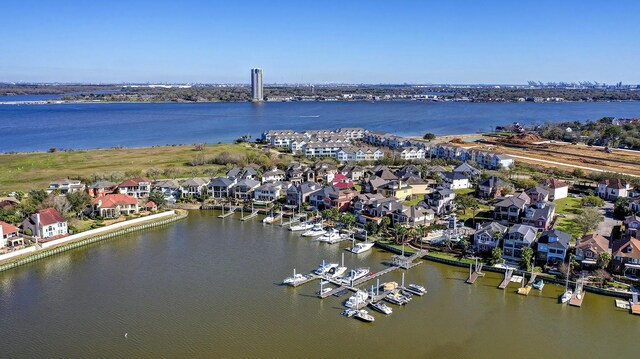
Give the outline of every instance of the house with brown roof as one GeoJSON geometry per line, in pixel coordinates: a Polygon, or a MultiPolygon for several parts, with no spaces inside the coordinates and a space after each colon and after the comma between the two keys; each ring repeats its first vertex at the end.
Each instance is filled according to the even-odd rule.
{"type": "Polygon", "coordinates": [[[564,182],[558,179],[550,178],[542,182],[541,186],[546,189],[549,193],[549,200],[552,201],[559,199],[566,198],[568,195],[568,185],[564,182]]]}
{"type": "Polygon", "coordinates": [[[122,215],[139,213],[139,207],[138,200],[134,197],[124,194],[107,194],[109,195],[100,196],[92,200],[92,208],[93,214],[105,218],[116,218],[122,215]]]}
{"type": "Polygon", "coordinates": [[[598,188],[597,192],[600,197],[607,200],[615,200],[621,197],[628,197],[631,187],[626,181],[615,178],[610,179],[606,179],[598,183],[598,188]]]}
{"type": "Polygon", "coordinates": [[[640,239],[629,237],[628,238],[619,240],[614,242],[612,250],[612,271],[621,274],[629,274],[636,275],[640,274],[640,239]]]}
{"type": "Polygon", "coordinates": [[[0,247],[14,247],[19,245],[24,244],[24,240],[19,234],[19,229],[15,226],[6,222],[0,221],[0,247]]]}
{"type": "Polygon", "coordinates": [[[119,193],[129,195],[136,198],[140,198],[149,196],[151,189],[152,180],[144,177],[138,177],[136,178],[129,179],[123,182],[118,185],[118,189],[119,193]]]}
{"type": "Polygon", "coordinates": [[[609,242],[606,238],[599,234],[594,233],[586,235],[578,239],[576,245],[576,260],[580,261],[583,266],[595,266],[600,253],[605,253],[603,252],[611,253],[611,249],[609,247],[609,242]]]}
{"type": "Polygon", "coordinates": [[[38,211],[27,217],[23,222],[23,230],[30,229],[34,237],[38,237],[42,239],[48,239],[59,236],[63,236],[68,234],[68,228],[66,219],[54,208],[47,208],[38,211]]]}

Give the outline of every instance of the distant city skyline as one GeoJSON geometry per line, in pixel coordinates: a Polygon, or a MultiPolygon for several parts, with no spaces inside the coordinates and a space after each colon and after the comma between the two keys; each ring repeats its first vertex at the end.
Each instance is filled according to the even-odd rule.
{"type": "Polygon", "coordinates": [[[0,31],[6,35],[0,48],[0,82],[127,83],[250,83],[245,71],[258,65],[269,72],[268,83],[309,84],[526,84],[528,80],[564,82],[590,81],[631,84],[640,84],[640,42],[636,28],[640,2],[628,0],[611,3],[596,1],[481,2],[463,1],[454,3],[411,1],[399,4],[379,1],[304,3],[285,1],[274,4],[254,1],[212,3],[201,1],[184,3],[141,1],[135,2],[113,1],[106,5],[92,2],[64,3],[45,0],[34,6],[28,2],[8,2],[0,15],[0,31]]]}

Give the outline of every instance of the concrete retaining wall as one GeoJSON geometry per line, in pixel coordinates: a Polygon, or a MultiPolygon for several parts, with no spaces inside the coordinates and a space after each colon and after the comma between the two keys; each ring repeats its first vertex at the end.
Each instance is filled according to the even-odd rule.
{"type": "MultiPolygon", "coordinates": [[[[32,254],[25,257],[8,263],[0,264],[0,271],[6,270],[57,254],[66,251],[104,240],[146,229],[160,226],[174,222],[183,219],[187,217],[187,212],[181,212],[176,215],[175,211],[169,211],[154,215],[118,223],[113,225],[99,228],[95,230],[84,232],[76,235],[63,238],[65,242],[58,242],[45,248],[38,250],[30,246],[32,254]],[[141,222],[149,222],[147,223],[135,224],[141,222]]],[[[59,240],[46,243],[49,244],[59,240]]],[[[30,252],[20,253],[23,254],[30,252]]]]}

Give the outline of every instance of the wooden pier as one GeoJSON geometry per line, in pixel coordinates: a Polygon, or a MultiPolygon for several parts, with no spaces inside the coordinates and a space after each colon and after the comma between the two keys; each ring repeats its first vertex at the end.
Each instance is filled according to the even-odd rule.
{"type": "Polygon", "coordinates": [[[505,276],[503,280],[499,285],[498,288],[501,289],[506,289],[511,280],[512,275],[513,277],[513,271],[515,271],[511,268],[507,268],[505,272],[505,276]]]}
{"type": "Polygon", "coordinates": [[[638,300],[638,293],[633,291],[632,298],[630,301],[630,310],[631,314],[638,315],[640,315],[640,304],[638,300]]]}
{"type": "MultiPolygon", "coordinates": [[[[233,215],[234,214],[236,209],[235,207],[231,207],[227,213],[224,213],[218,216],[218,218],[223,218],[223,219],[233,215]]],[[[223,210],[224,212],[224,208],[223,206],[223,210]]]]}
{"type": "Polygon", "coordinates": [[[243,217],[239,220],[244,221],[245,221],[255,217],[257,216],[259,212],[256,210],[255,210],[250,214],[248,215],[243,217]]]}
{"type": "Polygon", "coordinates": [[[293,287],[297,287],[305,284],[320,278],[318,275],[314,274],[310,273],[312,274],[307,274],[307,279],[306,279],[303,281],[299,281],[294,283],[288,284],[289,286],[293,287]]]}
{"type": "Polygon", "coordinates": [[[583,282],[584,281],[580,280],[576,282],[576,287],[574,292],[569,302],[569,305],[577,307],[581,307],[582,303],[584,299],[585,293],[583,289],[583,282]]]}

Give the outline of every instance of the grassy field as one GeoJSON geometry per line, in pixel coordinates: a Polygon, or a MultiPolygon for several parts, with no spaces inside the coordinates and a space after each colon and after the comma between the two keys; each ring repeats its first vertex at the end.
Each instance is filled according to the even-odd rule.
{"type": "Polygon", "coordinates": [[[582,232],[573,219],[574,217],[582,207],[580,203],[580,198],[574,198],[569,197],[553,201],[556,205],[556,213],[566,215],[567,217],[558,216],[555,223],[554,228],[568,233],[572,235],[572,242],[575,241],[575,238],[582,235],[582,232]]]}
{"type": "Polygon", "coordinates": [[[578,209],[582,208],[580,202],[581,198],[574,198],[569,197],[553,201],[556,205],[556,213],[569,214],[577,214],[578,209]]]}
{"type": "Polygon", "coordinates": [[[188,163],[198,156],[213,157],[223,152],[227,152],[239,158],[244,158],[248,155],[253,156],[264,152],[253,148],[246,144],[220,144],[206,146],[203,150],[199,151],[192,146],[169,146],[138,148],[84,150],[77,151],[46,153],[42,152],[32,153],[0,154],[0,193],[46,188],[51,180],[68,177],[73,178],[85,178],[91,180],[96,176],[117,181],[124,178],[143,175],[162,178],[173,177],[212,176],[225,169],[225,165],[209,165],[193,166],[188,163]]]}

